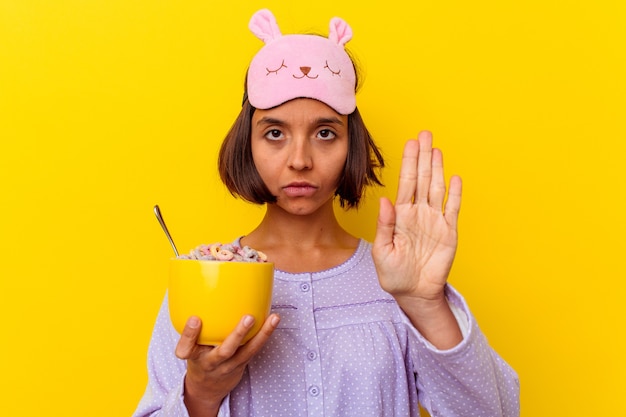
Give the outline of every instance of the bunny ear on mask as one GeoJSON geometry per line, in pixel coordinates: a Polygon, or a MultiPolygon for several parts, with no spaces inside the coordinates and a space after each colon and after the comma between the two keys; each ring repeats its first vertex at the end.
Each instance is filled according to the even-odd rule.
{"type": "Polygon", "coordinates": [[[328,37],[329,40],[339,45],[343,46],[352,39],[352,30],[350,26],[342,19],[337,17],[333,17],[330,22],[330,29],[328,37]]]}
{"type": "Polygon", "coordinates": [[[276,20],[273,14],[268,9],[263,9],[256,12],[252,17],[249,23],[249,29],[261,40],[266,44],[281,37],[282,36],[276,20]]]}

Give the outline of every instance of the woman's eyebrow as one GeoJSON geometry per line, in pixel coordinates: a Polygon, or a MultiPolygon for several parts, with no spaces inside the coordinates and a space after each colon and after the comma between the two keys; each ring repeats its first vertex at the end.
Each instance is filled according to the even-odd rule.
{"type": "MultiPolygon", "coordinates": [[[[331,124],[337,124],[343,126],[344,122],[340,119],[336,117],[319,117],[312,122],[316,125],[331,124]]],[[[256,122],[257,126],[262,125],[283,125],[286,123],[283,120],[270,117],[263,117],[256,122]]]]}
{"type": "Polygon", "coordinates": [[[257,125],[263,125],[261,124],[272,125],[282,125],[285,123],[282,120],[269,117],[263,117],[257,121],[257,125]]]}
{"type": "Polygon", "coordinates": [[[337,124],[343,126],[344,124],[342,120],[338,118],[334,117],[321,117],[316,120],[317,125],[324,124],[337,124]]]}

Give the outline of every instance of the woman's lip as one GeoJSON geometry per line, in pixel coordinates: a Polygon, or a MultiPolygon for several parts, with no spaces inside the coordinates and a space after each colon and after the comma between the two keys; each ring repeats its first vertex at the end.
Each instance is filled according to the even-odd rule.
{"type": "Polygon", "coordinates": [[[284,187],[283,186],[283,191],[287,196],[292,197],[307,197],[313,195],[318,188],[308,183],[291,183],[284,187]]]}

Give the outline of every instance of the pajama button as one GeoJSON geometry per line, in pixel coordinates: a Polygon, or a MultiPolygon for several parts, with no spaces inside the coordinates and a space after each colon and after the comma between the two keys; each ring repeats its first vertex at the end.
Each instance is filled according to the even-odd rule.
{"type": "Polygon", "coordinates": [[[301,291],[304,292],[308,292],[310,289],[310,284],[306,283],[302,283],[300,286],[301,291]]]}
{"type": "Polygon", "coordinates": [[[320,389],[316,386],[314,385],[308,388],[310,389],[308,390],[310,395],[315,397],[319,395],[320,391],[320,389]]]}
{"type": "Polygon", "coordinates": [[[307,355],[307,358],[311,361],[315,360],[317,357],[317,356],[316,352],[312,351],[309,351],[307,355]]]}

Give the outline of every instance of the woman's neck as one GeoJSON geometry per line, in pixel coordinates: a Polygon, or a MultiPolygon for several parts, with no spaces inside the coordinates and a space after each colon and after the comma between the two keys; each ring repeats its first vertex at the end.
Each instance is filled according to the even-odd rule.
{"type": "Polygon", "coordinates": [[[266,214],[260,224],[250,233],[243,238],[241,243],[265,252],[270,260],[275,263],[277,268],[289,272],[313,272],[331,268],[345,262],[356,250],[359,240],[342,228],[335,217],[332,205],[325,207],[310,215],[296,215],[288,213],[278,207],[270,205],[267,209],[266,214]]]}

